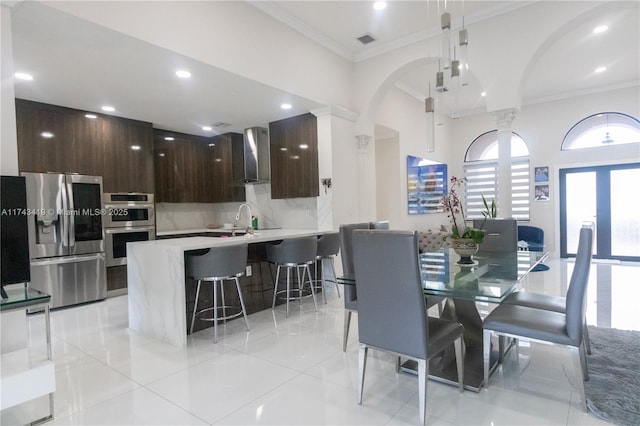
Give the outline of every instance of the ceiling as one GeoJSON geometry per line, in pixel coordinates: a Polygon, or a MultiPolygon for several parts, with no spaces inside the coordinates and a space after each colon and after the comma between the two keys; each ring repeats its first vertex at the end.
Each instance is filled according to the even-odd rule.
{"type": "MultiPolygon", "coordinates": [[[[14,69],[34,73],[35,81],[15,81],[16,97],[97,112],[102,104],[111,104],[117,108],[112,114],[153,123],[155,127],[185,133],[207,135],[241,130],[255,125],[267,126],[270,121],[304,113],[323,106],[290,93],[250,80],[156,46],[60,12],[54,9],[32,1],[18,3],[12,10],[14,69]],[[174,73],[177,68],[189,68],[193,77],[187,80],[176,79],[174,73]],[[284,102],[292,104],[292,110],[281,110],[279,105],[284,102]],[[211,133],[200,128],[207,125],[214,127],[211,133]],[[230,124],[216,127],[216,123],[230,124]]],[[[558,36],[534,62],[523,90],[524,103],[615,87],[627,87],[638,84],[640,73],[640,29],[638,13],[620,12],[614,8],[606,14],[572,25],[570,30],[558,36]],[[609,24],[609,30],[596,42],[586,42],[585,35],[602,22],[609,24]],[[608,71],[594,78],[595,63],[607,65],[608,71]]],[[[370,1],[254,1],[250,4],[351,61],[357,62],[440,33],[439,16],[446,2],[392,1],[384,11],[374,11],[370,1]],[[355,39],[368,32],[377,39],[366,46],[355,39]]],[[[530,5],[529,1],[468,1],[449,1],[448,6],[453,18],[452,28],[460,28],[460,17],[464,15],[466,25],[512,10],[530,5]]],[[[436,64],[413,67],[400,77],[395,86],[420,100],[429,92],[427,75],[434,75],[436,64]]],[[[474,77],[461,93],[460,108],[465,113],[484,110],[482,88],[474,77]]]]}

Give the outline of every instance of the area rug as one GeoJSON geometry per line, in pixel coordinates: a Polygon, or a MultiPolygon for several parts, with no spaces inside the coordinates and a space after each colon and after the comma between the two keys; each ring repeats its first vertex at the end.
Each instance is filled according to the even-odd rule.
{"type": "Polygon", "coordinates": [[[594,415],[610,422],[620,425],[640,425],[640,331],[627,331],[589,326],[589,336],[591,341],[592,355],[587,357],[588,364],[589,380],[585,382],[585,391],[587,399],[587,405],[594,415]]]}

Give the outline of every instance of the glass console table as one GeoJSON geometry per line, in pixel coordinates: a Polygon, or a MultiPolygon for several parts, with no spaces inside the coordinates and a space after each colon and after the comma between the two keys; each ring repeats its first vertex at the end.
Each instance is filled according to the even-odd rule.
{"type": "Polygon", "coordinates": [[[51,296],[22,284],[13,284],[5,287],[7,298],[0,299],[0,313],[30,309],[44,309],[46,341],[46,360],[39,360],[31,359],[29,349],[19,350],[2,354],[2,367],[0,383],[2,398],[0,409],[3,410],[48,394],[49,402],[49,414],[28,424],[35,425],[51,420],[54,413],[55,369],[52,359],[49,304],[51,296]]]}
{"type": "MultiPolygon", "coordinates": [[[[438,251],[421,253],[419,259],[424,294],[427,298],[436,296],[445,298],[445,305],[441,316],[446,319],[455,320],[463,324],[466,349],[465,358],[465,389],[479,391],[483,383],[483,356],[482,319],[476,302],[499,304],[515,289],[523,278],[538,264],[547,258],[548,252],[520,251],[509,253],[479,253],[473,256],[474,265],[458,265],[459,256],[449,248],[438,251]]],[[[453,350],[431,360],[429,368],[430,378],[458,385],[453,350]]],[[[491,372],[497,367],[499,355],[497,341],[492,342],[491,363],[491,372]]],[[[355,279],[346,277],[338,277],[337,282],[344,285],[355,285],[355,279]]],[[[410,371],[414,369],[414,361],[408,361],[403,364],[403,370],[410,371]]]]}

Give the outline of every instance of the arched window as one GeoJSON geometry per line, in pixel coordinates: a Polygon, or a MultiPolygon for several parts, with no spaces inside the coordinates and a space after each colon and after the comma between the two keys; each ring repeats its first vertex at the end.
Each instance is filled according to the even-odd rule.
{"type": "MultiPolygon", "coordinates": [[[[499,205],[498,190],[498,144],[497,129],[478,136],[469,146],[465,155],[465,162],[464,171],[467,182],[465,193],[465,211],[467,215],[467,219],[482,218],[483,205],[482,196],[490,203],[492,199],[499,205]]],[[[512,217],[521,220],[529,220],[530,194],[529,151],[527,145],[519,135],[512,133],[511,144],[512,165],[511,170],[512,194],[512,217]]]]}
{"type": "Polygon", "coordinates": [[[600,147],[633,143],[640,143],[640,122],[635,118],[625,114],[614,112],[604,112],[586,117],[577,123],[568,131],[563,140],[561,150],[567,150],[600,147]]]}

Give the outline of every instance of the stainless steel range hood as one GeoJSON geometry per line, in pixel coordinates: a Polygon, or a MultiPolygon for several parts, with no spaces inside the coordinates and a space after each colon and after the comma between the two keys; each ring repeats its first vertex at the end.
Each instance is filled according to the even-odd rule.
{"type": "Polygon", "coordinates": [[[243,180],[247,183],[261,183],[270,181],[270,153],[268,129],[261,127],[252,127],[244,130],[244,169],[245,175],[243,180]]]}

